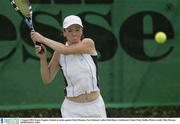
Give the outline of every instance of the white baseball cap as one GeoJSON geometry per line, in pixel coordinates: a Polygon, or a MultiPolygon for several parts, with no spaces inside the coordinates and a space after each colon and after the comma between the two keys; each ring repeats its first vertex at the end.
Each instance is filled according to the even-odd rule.
{"type": "Polygon", "coordinates": [[[72,15],[65,17],[65,18],[63,22],[63,27],[64,29],[69,27],[70,26],[74,24],[77,24],[81,26],[82,27],[83,27],[82,22],[80,18],[80,17],[73,15],[72,15]]]}

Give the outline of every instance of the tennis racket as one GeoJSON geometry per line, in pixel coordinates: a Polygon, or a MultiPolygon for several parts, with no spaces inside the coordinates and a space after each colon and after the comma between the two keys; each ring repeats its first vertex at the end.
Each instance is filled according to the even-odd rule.
{"type": "MultiPolygon", "coordinates": [[[[30,4],[29,0],[10,0],[11,2],[11,4],[14,8],[24,19],[26,23],[30,30],[31,31],[35,31],[32,20],[32,12],[33,14],[32,8],[30,4]]],[[[41,48],[40,54],[41,53],[44,51],[42,47],[41,48]]],[[[35,43],[35,44],[40,46],[40,43],[35,43]]]]}

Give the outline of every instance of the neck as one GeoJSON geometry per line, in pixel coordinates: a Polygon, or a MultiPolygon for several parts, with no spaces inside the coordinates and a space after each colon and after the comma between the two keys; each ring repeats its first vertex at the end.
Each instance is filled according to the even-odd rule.
{"type": "Polygon", "coordinates": [[[67,43],[69,46],[75,44],[79,43],[80,41],[81,43],[81,39],[79,42],[73,42],[67,41],[67,43]]]}

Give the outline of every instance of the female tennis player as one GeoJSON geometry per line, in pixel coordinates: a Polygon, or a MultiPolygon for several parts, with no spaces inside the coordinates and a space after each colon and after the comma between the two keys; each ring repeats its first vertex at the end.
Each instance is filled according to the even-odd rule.
{"type": "Polygon", "coordinates": [[[58,42],[43,36],[37,32],[31,32],[31,37],[34,42],[38,42],[44,45],[40,45],[43,47],[36,46],[36,53],[40,60],[41,68],[40,66],[42,80],[46,84],[50,83],[53,80],[59,69],[61,69],[65,78],[65,98],[61,107],[61,111],[62,117],[67,118],[105,118],[106,116],[105,105],[98,86],[98,75],[97,54],[93,40],[89,38],[82,38],[83,32],[83,27],[81,19],[77,16],[71,15],[65,18],[63,22],[63,26],[64,30],[63,34],[67,40],[65,44],[58,42]],[[55,51],[49,63],[47,62],[46,51],[44,44],[49,47],[55,51]],[[39,53],[41,50],[41,48],[45,49],[43,53],[39,53]]]}

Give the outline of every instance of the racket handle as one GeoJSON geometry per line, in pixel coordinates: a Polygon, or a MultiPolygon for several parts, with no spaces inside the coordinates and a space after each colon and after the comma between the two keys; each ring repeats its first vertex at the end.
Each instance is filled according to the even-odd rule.
{"type": "MultiPolygon", "coordinates": [[[[41,51],[39,52],[41,55],[44,51],[44,50],[41,45],[41,43],[37,42],[35,42],[35,45],[37,45],[41,47],[41,51]]],[[[31,32],[35,32],[34,27],[31,27],[31,32]]]]}
{"type": "MultiPolygon", "coordinates": [[[[38,53],[42,54],[44,51],[44,50],[41,45],[41,43],[37,42],[35,42],[35,45],[37,45],[41,47],[41,51],[38,53]]],[[[35,30],[33,26],[30,28],[31,32],[35,32],[35,30]]]]}

